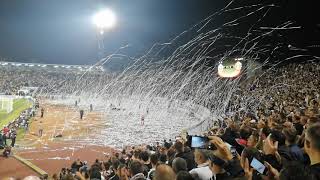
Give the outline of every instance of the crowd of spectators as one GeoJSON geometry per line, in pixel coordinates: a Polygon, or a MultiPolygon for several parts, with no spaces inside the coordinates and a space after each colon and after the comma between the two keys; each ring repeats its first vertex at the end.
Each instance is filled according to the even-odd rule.
{"type": "Polygon", "coordinates": [[[319,63],[307,63],[305,64],[289,64],[285,66],[272,68],[264,71],[262,75],[257,76],[254,80],[239,87],[233,95],[229,103],[228,113],[236,120],[240,120],[244,115],[249,114],[256,119],[264,118],[271,115],[272,113],[277,114],[283,118],[289,115],[291,112],[296,114],[301,115],[301,111],[308,113],[319,114],[317,107],[318,107],[320,99],[320,92],[319,88],[320,84],[320,67],[319,63]]]}
{"type": "Polygon", "coordinates": [[[19,90],[23,87],[39,87],[42,94],[49,93],[70,93],[74,92],[75,85],[80,86],[83,88],[89,84],[90,85],[97,80],[102,81],[108,78],[109,76],[101,71],[90,71],[90,76],[82,76],[84,72],[79,70],[69,71],[62,70],[56,69],[55,70],[43,68],[36,67],[32,68],[28,67],[20,67],[0,66],[0,76],[3,78],[0,78],[0,92],[9,95],[17,95],[19,90]],[[80,77],[81,77],[81,81],[78,81],[80,77]]]}
{"type": "Polygon", "coordinates": [[[293,64],[268,70],[258,78],[240,87],[234,94],[230,102],[226,118],[219,124],[203,135],[210,140],[204,148],[193,148],[192,143],[192,136],[184,136],[175,140],[154,145],[128,147],[119,152],[107,156],[102,160],[97,159],[94,164],[89,164],[85,161],[78,159],[67,168],[62,168],[61,172],[53,175],[52,179],[59,180],[87,179],[132,180],[152,179],[157,180],[218,180],[241,179],[255,180],[262,179],[291,179],[320,180],[320,96],[320,65],[313,63],[293,64]]]}
{"type": "Polygon", "coordinates": [[[107,160],[97,161],[90,166],[79,159],[68,168],[63,169],[59,175],[55,175],[54,179],[153,179],[160,180],[187,179],[204,180],[213,179],[217,180],[226,179],[320,179],[320,121],[319,108],[320,65],[312,63],[306,64],[294,64],[269,70],[258,79],[239,88],[234,94],[230,103],[228,116],[220,125],[211,129],[205,136],[209,137],[210,148],[192,148],[190,136],[179,139],[172,143],[165,142],[156,146],[141,146],[131,147],[107,157],[107,160]]]}
{"type": "Polygon", "coordinates": [[[213,179],[217,180],[232,179],[320,179],[320,120],[312,118],[306,125],[302,137],[298,136],[294,126],[285,125],[282,130],[262,123],[255,124],[255,128],[260,129],[260,133],[253,132],[251,128],[253,124],[246,124],[238,130],[234,122],[229,121],[225,133],[221,135],[213,134],[209,136],[210,142],[214,148],[206,149],[199,149],[190,147],[190,141],[181,139],[177,140],[173,143],[166,142],[161,145],[155,146],[142,146],[130,147],[120,152],[108,155],[104,161],[97,160],[91,165],[78,159],[68,168],[63,168],[59,174],[55,174],[53,178],[59,180],[72,179],[108,179],[112,180],[117,179],[125,180],[130,179],[134,180],[138,179],[173,180],[187,179],[204,180],[213,179]],[[231,150],[235,148],[235,153],[231,150]]]}
{"type": "Polygon", "coordinates": [[[31,117],[35,116],[35,108],[29,108],[21,112],[21,113],[18,118],[15,119],[5,126],[3,128],[0,133],[0,149],[4,149],[3,154],[4,156],[8,157],[10,154],[11,150],[15,145],[17,134],[17,130],[20,129],[24,129],[25,132],[27,132],[29,127],[29,121],[31,118],[31,117]],[[10,139],[11,141],[10,145],[7,140],[10,139]]]}

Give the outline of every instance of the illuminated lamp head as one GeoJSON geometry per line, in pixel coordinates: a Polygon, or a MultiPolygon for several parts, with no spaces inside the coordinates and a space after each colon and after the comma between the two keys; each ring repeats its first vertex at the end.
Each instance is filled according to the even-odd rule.
{"type": "Polygon", "coordinates": [[[242,63],[239,61],[231,63],[230,63],[227,65],[223,65],[221,62],[218,66],[218,74],[220,77],[229,78],[236,77],[241,73],[242,67],[242,63]]]}
{"type": "Polygon", "coordinates": [[[105,30],[106,30],[110,29],[114,27],[116,23],[116,17],[113,11],[109,9],[104,9],[106,10],[103,10],[94,15],[92,19],[93,22],[100,31],[100,34],[103,34],[105,30]]]}

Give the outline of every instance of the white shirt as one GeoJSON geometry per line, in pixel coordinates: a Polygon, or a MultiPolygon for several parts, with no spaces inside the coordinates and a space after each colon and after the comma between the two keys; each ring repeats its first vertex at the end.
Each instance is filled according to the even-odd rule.
{"type": "Polygon", "coordinates": [[[208,165],[208,163],[206,163],[198,165],[198,167],[193,169],[190,171],[188,172],[191,174],[197,174],[199,178],[199,179],[204,180],[210,180],[212,178],[213,174],[208,165]]]}
{"type": "Polygon", "coordinates": [[[152,172],[155,171],[155,168],[153,168],[149,170],[147,177],[148,180],[151,180],[149,178],[152,172]]]}

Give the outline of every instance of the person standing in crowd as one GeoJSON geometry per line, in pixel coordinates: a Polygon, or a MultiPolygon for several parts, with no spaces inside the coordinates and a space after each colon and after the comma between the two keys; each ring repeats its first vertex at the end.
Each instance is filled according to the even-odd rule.
{"type": "Polygon", "coordinates": [[[147,178],[149,179],[153,179],[154,177],[156,167],[158,163],[159,158],[158,154],[154,153],[156,154],[151,154],[150,158],[150,162],[152,166],[153,167],[149,170],[147,178]]]}
{"type": "Polygon", "coordinates": [[[140,151],[139,159],[141,163],[142,161],[143,165],[143,172],[145,177],[149,176],[148,175],[149,170],[153,167],[152,166],[149,160],[149,153],[146,151],[142,151],[141,153],[140,151]]]}
{"type": "Polygon", "coordinates": [[[210,154],[204,151],[204,150],[196,149],[194,153],[194,158],[197,165],[197,168],[192,169],[189,173],[194,176],[199,178],[201,180],[205,180],[209,179],[213,176],[212,172],[209,167],[208,159],[208,155],[206,154],[210,154]]]}
{"type": "Polygon", "coordinates": [[[80,112],[80,119],[83,119],[84,112],[85,111],[81,109],[80,112]]]}
{"type": "Polygon", "coordinates": [[[142,115],[141,118],[141,124],[143,127],[144,123],[144,118],[145,120],[144,115],[142,115]]]}
{"type": "Polygon", "coordinates": [[[5,145],[7,145],[6,139],[9,138],[9,133],[10,131],[8,127],[6,126],[5,126],[2,131],[3,137],[4,146],[5,145]]]}
{"type": "Polygon", "coordinates": [[[73,162],[71,166],[71,170],[74,172],[79,171],[79,170],[83,165],[84,164],[80,161],[79,157],[77,160],[73,162]]]}
{"type": "Polygon", "coordinates": [[[41,118],[43,118],[44,114],[44,108],[41,108],[41,118]]]}
{"type": "Polygon", "coordinates": [[[11,153],[11,147],[9,146],[5,146],[3,153],[3,156],[7,158],[8,158],[11,153]]]}
{"type": "Polygon", "coordinates": [[[10,134],[11,142],[11,147],[14,147],[16,140],[17,133],[15,129],[12,129],[10,134]]]}
{"type": "Polygon", "coordinates": [[[187,170],[189,171],[196,167],[194,160],[194,155],[190,148],[191,147],[185,146],[184,145],[182,142],[179,141],[175,143],[174,147],[176,151],[175,158],[180,157],[186,160],[187,164],[187,170]]]}
{"type": "Polygon", "coordinates": [[[173,170],[176,174],[180,172],[181,171],[187,171],[187,163],[185,159],[178,157],[174,159],[172,163],[172,168],[173,170]]]}
{"type": "Polygon", "coordinates": [[[114,176],[111,177],[110,180],[128,180],[127,171],[127,166],[124,164],[120,164],[117,168],[117,169],[114,176]]]}
{"type": "Polygon", "coordinates": [[[176,179],[176,175],[175,173],[170,166],[163,164],[161,164],[157,166],[156,169],[154,177],[155,180],[172,180],[176,179]]]}
{"type": "Polygon", "coordinates": [[[39,125],[38,136],[41,137],[42,137],[43,133],[43,127],[40,123],[39,125]]]}
{"type": "Polygon", "coordinates": [[[28,121],[24,124],[25,132],[26,133],[27,133],[29,129],[29,122],[28,121]]]}
{"type": "Polygon", "coordinates": [[[93,110],[93,106],[94,105],[90,104],[90,112],[94,111],[93,110]]]}
{"type": "Polygon", "coordinates": [[[75,104],[75,106],[76,108],[78,103],[76,99],[75,104]]]}
{"type": "Polygon", "coordinates": [[[308,155],[310,159],[310,168],[311,172],[315,177],[316,180],[320,180],[320,123],[316,123],[308,128],[306,132],[305,137],[304,149],[305,151],[308,155]]]}
{"type": "Polygon", "coordinates": [[[3,137],[2,132],[0,132],[0,149],[3,148],[4,148],[3,137]]]}
{"type": "Polygon", "coordinates": [[[35,107],[33,107],[31,111],[31,116],[34,117],[35,117],[35,107]]]}
{"type": "Polygon", "coordinates": [[[143,173],[143,164],[139,161],[133,161],[130,166],[130,170],[129,170],[131,178],[129,179],[132,180],[140,180],[145,179],[145,177],[143,173]]]}

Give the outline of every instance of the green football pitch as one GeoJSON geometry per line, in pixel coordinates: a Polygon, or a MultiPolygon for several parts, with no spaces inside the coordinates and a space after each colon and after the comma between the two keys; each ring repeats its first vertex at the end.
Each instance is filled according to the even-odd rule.
{"type": "Polygon", "coordinates": [[[22,112],[28,108],[33,104],[26,99],[14,99],[13,102],[13,110],[9,113],[8,113],[4,111],[0,111],[0,127],[1,129],[10,122],[15,119],[18,118],[21,113],[22,112]]]}

